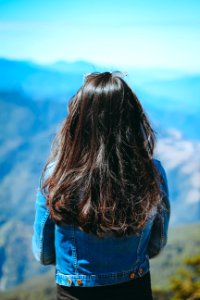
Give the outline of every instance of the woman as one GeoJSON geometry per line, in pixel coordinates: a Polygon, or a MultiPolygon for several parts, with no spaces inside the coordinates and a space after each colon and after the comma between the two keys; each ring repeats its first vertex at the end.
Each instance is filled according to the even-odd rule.
{"type": "Polygon", "coordinates": [[[70,101],[68,115],[64,121],[52,145],[51,154],[44,167],[41,178],[36,200],[36,211],[32,241],[33,254],[38,261],[45,265],[52,264],[56,265],[55,278],[57,286],[57,299],[122,299],[146,299],[152,299],[149,259],[157,255],[166,244],[170,212],[169,194],[166,174],[161,162],[153,157],[155,142],[155,134],[138,98],[128,85],[123,78],[124,73],[116,72],[91,73],[85,77],[84,83],[70,101]]]}

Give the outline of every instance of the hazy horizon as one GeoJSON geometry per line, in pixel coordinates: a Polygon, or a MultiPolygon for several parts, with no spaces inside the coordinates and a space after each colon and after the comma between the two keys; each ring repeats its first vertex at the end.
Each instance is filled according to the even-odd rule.
{"type": "Polygon", "coordinates": [[[170,66],[126,66],[128,67],[121,65],[121,66],[117,64],[101,64],[97,62],[97,63],[89,60],[79,59],[78,58],[73,60],[62,59],[58,59],[47,62],[42,62],[36,59],[16,58],[11,58],[7,56],[0,56],[0,60],[6,60],[16,62],[22,62],[40,66],[41,67],[49,67],[58,64],[72,64],[70,65],[82,63],[85,64],[90,64],[101,68],[106,69],[109,71],[119,70],[120,71],[142,71],[146,72],[151,71],[160,74],[162,80],[163,72],[166,72],[166,78],[168,78],[168,74],[170,78],[174,78],[186,76],[191,76],[195,75],[199,76],[200,74],[200,70],[186,70],[180,69],[176,67],[170,66]]]}
{"type": "Polygon", "coordinates": [[[200,2],[195,0],[188,2],[170,0],[166,3],[155,0],[150,2],[146,0],[136,1],[127,0],[123,1],[110,1],[102,0],[101,3],[88,0],[84,1],[46,1],[32,0],[28,1],[23,0],[19,1],[1,0],[0,5],[1,16],[0,27],[0,39],[1,43],[0,56],[10,59],[23,60],[29,60],[41,64],[47,64],[62,60],[70,62],[82,60],[102,65],[125,68],[163,68],[180,70],[184,72],[195,73],[200,72],[200,62],[199,58],[200,46],[200,22],[199,18],[200,8],[200,2]]]}

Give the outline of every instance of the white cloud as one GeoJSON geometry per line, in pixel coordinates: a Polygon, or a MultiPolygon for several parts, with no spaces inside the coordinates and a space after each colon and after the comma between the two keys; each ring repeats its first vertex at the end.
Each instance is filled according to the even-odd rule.
{"type": "Polygon", "coordinates": [[[199,189],[192,189],[194,190],[190,190],[187,195],[187,199],[186,202],[189,203],[195,203],[200,201],[200,198],[199,189]]]}

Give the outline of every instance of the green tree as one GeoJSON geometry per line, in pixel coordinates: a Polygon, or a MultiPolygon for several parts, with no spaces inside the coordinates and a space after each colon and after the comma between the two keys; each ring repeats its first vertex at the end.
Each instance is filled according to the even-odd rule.
{"type": "Polygon", "coordinates": [[[170,300],[200,300],[200,255],[193,256],[195,257],[185,259],[184,264],[184,268],[177,270],[177,271],[176,275],[171,278],[171,289],[173,296],[170,300]]]}

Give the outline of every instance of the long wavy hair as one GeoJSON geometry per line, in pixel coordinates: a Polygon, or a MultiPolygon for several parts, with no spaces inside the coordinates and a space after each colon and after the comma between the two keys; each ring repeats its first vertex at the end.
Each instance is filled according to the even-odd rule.
{"type": "Polygon", "coordinates": [[[74,96],[70,99],[68,107],[68,114],[62,123],[52,143],[49,157],[43,169],[41,178],[43,182],[41,188],[46,198],[46,203],[50,211],[50,217],[57,225],[74,224],[84,231],[102,237],[107,233],[111,232],[116,236],[120,236],[134,234],[144,227],[151,209],[155,207],[161,200],[160,183],[161,178],[153,162],[153,155],[156,138],[155,133],[150,124],[146,114],[136,95],[118,72],[96,72],[86,76],[83,84],[74,96]],[[53,170],[45,180],[44,175],[51,161],[55,163],[53,170]]]}

